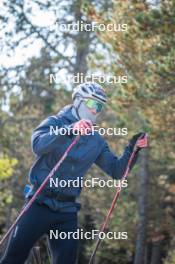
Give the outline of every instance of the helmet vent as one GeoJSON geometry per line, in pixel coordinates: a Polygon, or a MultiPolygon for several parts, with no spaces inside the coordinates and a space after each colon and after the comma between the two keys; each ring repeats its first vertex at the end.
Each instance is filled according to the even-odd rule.
{"type": "Polygon", "coordinates": [[[87,93],[88,93],[87,89],[83,87],[82,86],[82,90],[87,93]]]}
{"type": "Polygon", "coordinates": [[[91,91],[92,93],[93,91],[93,89],[90,85],[89,88],[91,91]]]}

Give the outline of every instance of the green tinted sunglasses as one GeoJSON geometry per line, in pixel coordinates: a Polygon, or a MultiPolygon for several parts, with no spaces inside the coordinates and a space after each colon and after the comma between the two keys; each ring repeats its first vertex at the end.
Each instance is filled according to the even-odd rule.
{"type": "Polygon", "coordinates": [[[91,99],[87,99],[85,100],[84,100],[87,107],[93,109],[95,109],[97,113],[101,112],[103,107],[103,104],[95,100],[91,99]]]}

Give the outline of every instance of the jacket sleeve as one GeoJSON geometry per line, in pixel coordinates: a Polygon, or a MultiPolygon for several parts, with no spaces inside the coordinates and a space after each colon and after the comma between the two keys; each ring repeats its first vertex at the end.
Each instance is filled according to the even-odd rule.
{"type": "Polygon", "coordinates": [[[51,151],[55,148],[58,147],[58,144],[65,144],[68,139],[66,132],[71,128],[71,124],[70,126],[63,125],[61,119],[54,117],[55,116],[51,116],[46,119],[35,129],[34,129],[31,140],[32,149],[35,154],[39,156],[43,154],[47,153],[51,151]]]}
{"type": "MultiPolygon", "coordinates": [[[[125,171],[129,160],[131,155],[128,145],[125,149],[123,153],[124,154],[119,157],[118,157],[112,153],[112,152],[109,148],[107,143],[106,142],[101,152],[94,163],[98,166],[105,172],[113,178],[116,179],[121,179],[125,171]]],[[[133,167],[136,161],[137,157],[135,157],[131,165],[131,169],[133,167]]]]}

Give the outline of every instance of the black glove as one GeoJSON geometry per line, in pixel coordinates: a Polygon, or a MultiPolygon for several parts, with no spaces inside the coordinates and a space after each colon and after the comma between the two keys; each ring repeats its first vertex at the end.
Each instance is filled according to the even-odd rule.
{"type": "MultiPolygon", "coordinates": [[[[128,145],[130,153],[131,152],[132,153],[134,149],[136,143],[139,138],[143,138],[145,135],[145,133],[144,132],[140,132],[140,133],[134,135],[130,140],[128,145]]],[[[140,149],[139,147],[137,150],[137,153],[140,149]]]]}

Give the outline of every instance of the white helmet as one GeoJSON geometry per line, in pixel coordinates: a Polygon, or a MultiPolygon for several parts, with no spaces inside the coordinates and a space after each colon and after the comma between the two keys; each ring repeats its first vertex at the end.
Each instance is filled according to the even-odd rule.
{"type": "Polygon", "coordinates": [[[107,102],[107,98],[103,89],[99,84],[91,82],[87,82],[79,85],[75,87],[73,91],[72,97],[73,101],[76,97],[87,98],[91,98],[100,101],[101,103],[105,103],[107,102]]]}

